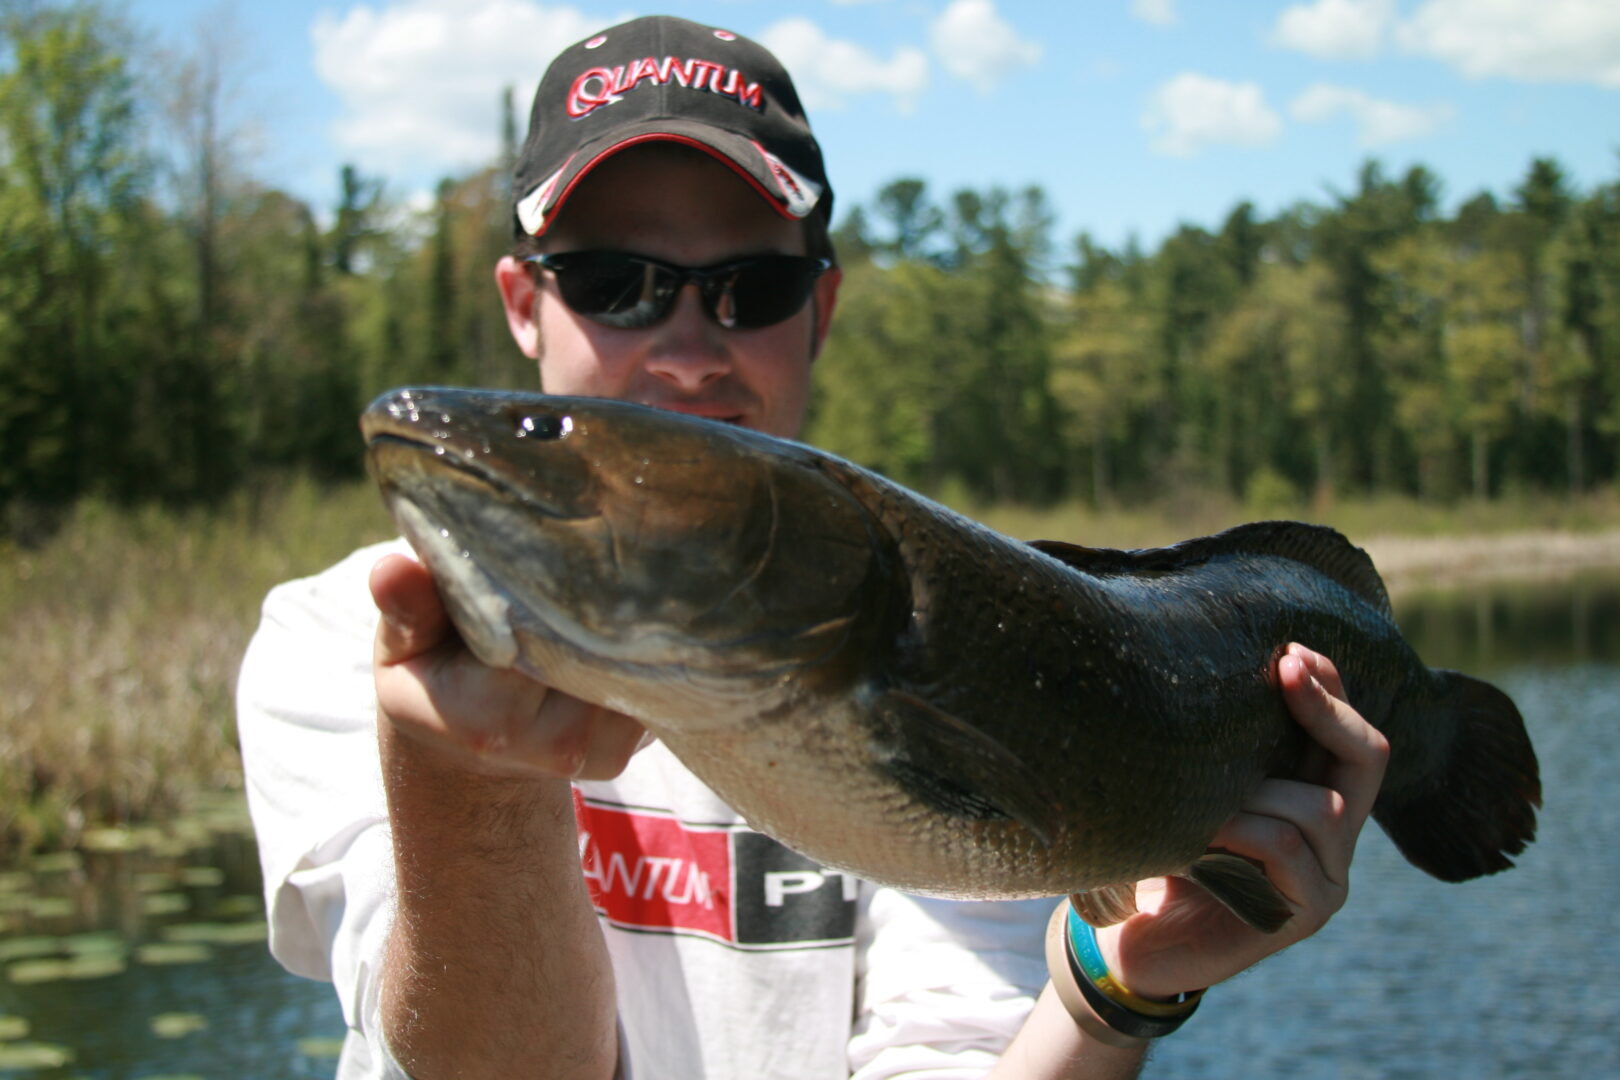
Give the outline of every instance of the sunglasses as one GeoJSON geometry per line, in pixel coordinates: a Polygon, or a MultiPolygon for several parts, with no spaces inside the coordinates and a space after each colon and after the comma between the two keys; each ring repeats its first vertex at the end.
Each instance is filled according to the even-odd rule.
{"type": "Polygon", "coordinates": [[[647,257],[608,251],[580,251],[526,256],[522,260],[554,273],[563,300],[572,311],[606,327],[636,329],[652,326],[667,317],[686,282],[697,284],[704,308],[717,324],[728,329],[754,329],[778,324],[799,311],[810,296],[815,280],[833,266],[829,259],[780,254],[759,255],[705,268],[685,267],[647,257]]]}

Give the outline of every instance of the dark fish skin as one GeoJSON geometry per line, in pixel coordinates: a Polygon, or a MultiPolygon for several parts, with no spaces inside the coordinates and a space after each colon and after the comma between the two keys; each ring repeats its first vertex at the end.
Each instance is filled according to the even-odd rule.
{"type": "Polygon", "coordinates": [[[1374,815],[1411,862],[1448,881],[1503,870],[1533,837],[1540,787],[1534,753],[1512,701],[1485,682],[1424,666],[1399,634],[1371,560],[1330,528],[1265,521],[1158,550],[1122,551],[1010,540],[854,465],[800,444],[622,402],[423,387],[384,394],[362,416],[372,472],[403,531],[433,571],[458,629],[479,656],[641,718],[694,772],[759,828],[827,865],[910,891],[953,897],[1012,898],[1092,891],[1094,922],[1128,914],[1130,883],[1159,874],[1187,874],[1255,925],[1274,930],[1288,911],[1257,869],[1242,859],[1205,853],[1212,835],[1264,777],[1289,773],[1305,744],[1273,681],[1277,653],[1296,640],[1334,659],[1353,705],[1389,738],[1392,758],[1374,815]]]}

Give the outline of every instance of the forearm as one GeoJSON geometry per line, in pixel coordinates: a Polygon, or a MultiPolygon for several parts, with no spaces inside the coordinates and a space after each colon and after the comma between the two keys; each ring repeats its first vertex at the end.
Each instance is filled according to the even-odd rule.
{"type": "Polygon", "coordinates": [[[1130,1080],[1138,1076],[1146,1055],[1145,1047],[1125,1049],[1107,1045],[1087,1034],[1068,1013],[1049,983],[1042,992],[1028,1019],[989,1075],[991,1080],[1110,1080],[1130,1080]]]}
{"type": "Polygon", "coordinates": [[[491,778],[464,770],[384,721],[378,725],[398,876],[398,901],[385,962],[382,1001],[385,1036],[392,1055],[419,1080],[447,1077],[505,1077],[531,1074],[586,1078],[611,1076],[618,1055],[612,970],[580,870],[571,794],[565,780],[491,778]]]}

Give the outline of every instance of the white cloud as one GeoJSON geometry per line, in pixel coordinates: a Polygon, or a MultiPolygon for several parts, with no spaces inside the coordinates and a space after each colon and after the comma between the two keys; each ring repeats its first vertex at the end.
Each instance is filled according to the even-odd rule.
{"type": "Polygon", "coordinates": [[[447,171],[488,162],[498,150],[500,93],[505,86],[513,86],[522,130],[537,81],[546,64],[566,46],[619,19],[586,14],[573,7],[543,5],[529,0],[410,0],[387,7],[357,6],[343,14],[319,13],[311,28],[316,72],[343,103],[333,137],[340,150],[364,169],[375,171],[447,171]]]}
{"type": "Polygon", "coordinates": [[[1284,9],[1272,31],[1273,43],[1323,59],[1364,59],[1376,55],[1392,25],[1395,13],[1393,0],[1315,0],[1310,4],[1298,3],[1284,9]]]}
{"type": "Polygon", "coordinates": [[[1377,99],[1358,89],[1319,83],[1307,88],[1290,105],[1291,116],[1303,122],[1324,122],[1343,114],[1350,115],[1357,128],[1359,145],[1364,148],[1373,148],[1430,134],[1453,117],[1453,108],[1446,104],[1419,106],[1377,99]]]}
{"type": "Polygon", "coordinates": [[[814,22],[801,16],[781,20],[758,35],[759,42],[772,51],[790,72],[807,111],[841,107],[848,97],[871,93],[892,94],[899,109],[906,112],[928,83],[928,59],[919,49],[900,47],[886,62],[857,44],[830,38],[814,22]]]}
{"type": "Polygon", "coordinates": [[[1134,18],[1158,26],[1169,26],[1177,24],[1179,20],[1175,7],[1175,0],[1131,0],[1130,13],[1134,18]]]}
{"type": "Polygon", "coordinates": [[[982,92],[988,93],[1002,77],[1019,68],[1037,63],[1043,54],[1039,43],[1020,38],[1012,26],[1000,17],[992,0],[953,0],[930,28],[931,44],[943,67],[953,75],[971,83],[982,92]]]}
{"type": "Polygon", "coordinates": [[[1446,62],[1472,77],[1500,77],[1529,81],[1586,82],[1609,88],[1620,88],[1620,4],[1614,0],[1427,0],[1399,29],[1398,40],[1404,49],[1446,62]]]}
{"type": "Polygon", "coordinates": [[[1281,119],[1265,102],[1259,86],[1254,83],[1232,83],[1185,71],[1160,87],[1150,98],[1141,122],[1144,129],[1157,134],[1152,145],[1159,152],[1174,156],[1190,156],[1209,145],[1259,146],[1272,141],[1281,130],[1281,119]]]}

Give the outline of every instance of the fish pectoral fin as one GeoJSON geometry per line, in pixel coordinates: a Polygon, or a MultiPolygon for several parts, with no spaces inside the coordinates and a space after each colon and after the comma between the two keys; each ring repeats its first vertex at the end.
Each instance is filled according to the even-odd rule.
{"type": "Polygon", "coordinates": [[[1135,898],[1137,886],[1133,883],[1111,885],[1075,893],[1070,896],[1071,905],[1080,918],[1097,929],[1110,926],[1124,921],[1137,913],[1138,909],[1135,898]]]}
{"type": "Polygon", "coordinates": [[[1260,865],[1239,855],[1212,849],[1196,860],[1183,875],[1203,888],[1249,926],[1266,933],[1276,933],[1292,916],[1292,911],[1283,896],[1269,880],[1260,865]]]}
{"type": "Polygon", "coordinates": [[[972,724],[907,691],[888,690],[882,695],[878,708],[888,722],[894,742],[887,765],[891,773],[918,798],[947,813],[980,818],[1003,816],[1022,823],[1044,847],[1050,847],[1061,822],[1061,806],[1049,793],[1041,777],[1014,752],[972,724]]]}

